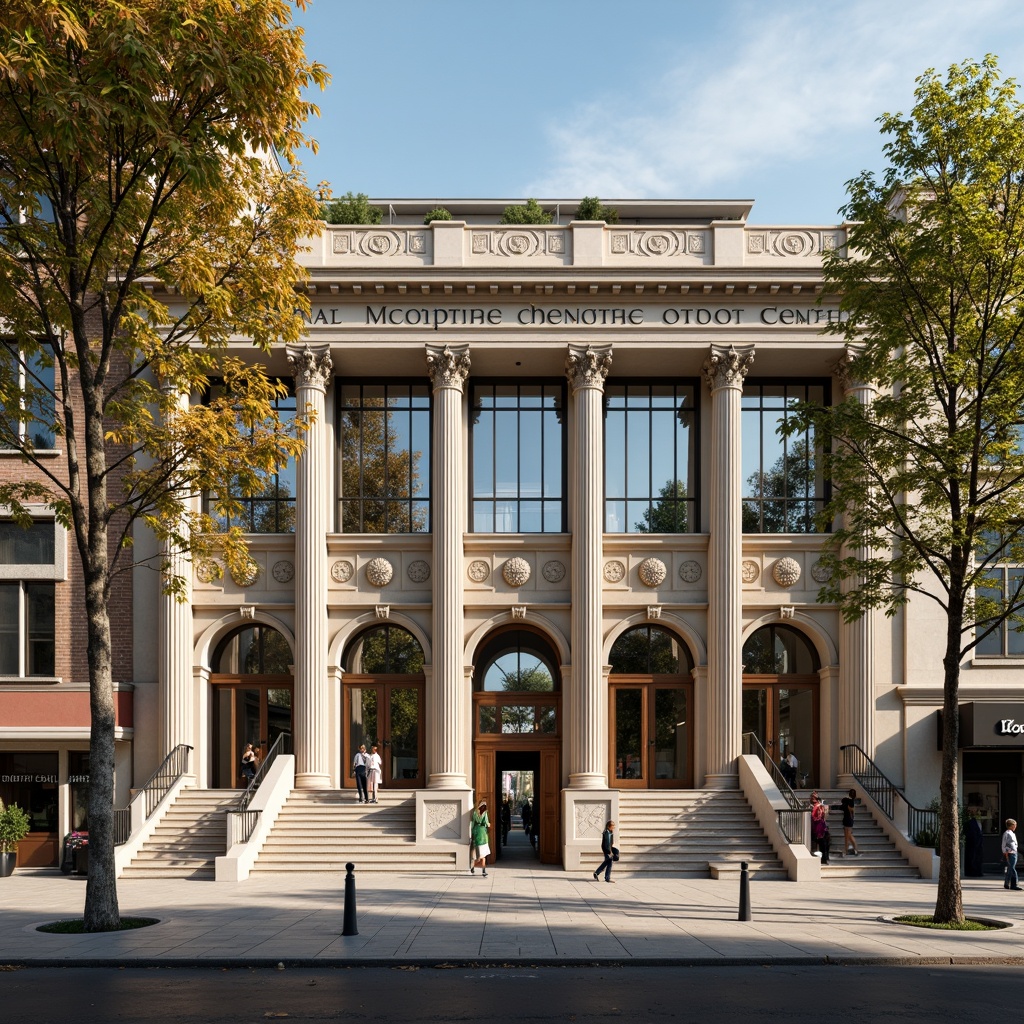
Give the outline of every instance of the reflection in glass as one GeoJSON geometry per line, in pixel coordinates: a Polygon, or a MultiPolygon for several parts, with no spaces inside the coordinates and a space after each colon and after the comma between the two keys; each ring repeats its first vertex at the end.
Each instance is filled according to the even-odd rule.
{"type": "Polygon", "coordinates": [[[642,692],[639,688],[630,689],[620,687],[615,689],[615,769],[616,779],[642,779],[644,775],[642,759],[642,692]]]}
{"type": "Polygon", "coordinates": [[[742,655],[744,674],[808,674],[817,673],[819,666],[817,654],[813,646],[803,634],[789,626],[771,625],[757,630],[744,644],[742,655]]]}
{"type": "Polygon", "coordinates": [[[356,674],[420,674],[423,670],[424,654],[418,640],[407,630],[399,626],[384,625],[373,627],[358,635],[349,645],[345,659],[346,671],[356,674]]]}
{"type": "Polygon", "coordinates": [[[685,779],[689,762],[687,722],[687,695],[685,690],[677,688],[656,688],[654,692],[655,725],[654,730],[654,777],[658,779],[685,779]]]}
{"type": "Polygon", "coordinates": [[[693,670],[688,649],[669,631],[654,626],[641,626],[630,630],[620,636],[613,645],[610,655],[611,672],[615,674],[676,674],[693,670]]]}
{"type": "Polygon", "coordinates": [[[493,705],[484,705],[482,704],[478,706],[478,731],[481,733],[494,733],[498,732],[498,719],[497,708],[493,705]]]}
{"type": "Polygon", "coordinates": [[[378,741],[378,713],[377,692],[376,688],[351,687],[350,692],[351,710],[349,750],[353,756],[363,743],[369,751],[370,746],[378,741]]]}
{"type": "Polygon", "coordinates": [[[393,781],[416,779],[420,775],[419,752],[419,689],[414,687],[391,687],[389,697],[390,735],[389,740],[390,772],[393,781]]]}
{"type": "Polygon", "coordinates": [[[502,707],[501,714],[502,733],[530,733],[535,731],[535,710],[534,706],[518,705],[507,705],[502,707]]]}

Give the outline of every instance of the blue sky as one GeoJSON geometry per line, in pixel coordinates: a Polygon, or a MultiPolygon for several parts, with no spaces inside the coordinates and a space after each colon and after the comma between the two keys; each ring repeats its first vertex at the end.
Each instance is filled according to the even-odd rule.
{"type": "Polygon", "coordinates": [[[309,181],[384,198],[567,198],[754,199],[751,222],[765,224],[834,224],[844,197],[843,183],[861,170],[882,168],[882,143],[875,120],[882,112],[910,110],[915,78],[923,71],[995,53],[1005,76],[1024,78],[1024,4],[1019,0],[720,0],[617,0],[314,0],[298,20],[306,29],[307,54],[329,67],[333,83],[315,98],[322,115],[308,126],[321,149],[302,161],[309,181]]]}

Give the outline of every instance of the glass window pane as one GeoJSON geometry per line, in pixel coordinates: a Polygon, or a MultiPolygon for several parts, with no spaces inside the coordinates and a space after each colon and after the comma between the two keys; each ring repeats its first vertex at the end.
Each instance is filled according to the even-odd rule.
{"type": "Polygon", "coordinates": [[[28,656],[27,675],[53,676],[55,667],[55,616],[54,585],[50,583],[25,584],[28,634],[28,656]]]}
{"type": "Polygon", "coordinates": [[[414,687],[391,687],[389,696],[390,741],[390,772],[392,780],[399,781],[420,778],[419,708],[420,690],[414,687]]]}
{"type": "Polygon", "coordinates": [[[51,520],[36,520],[27,530],[10,520],[0,520],[0,564],[9,565],[29,564],[44,565],[53,565],[55,558],[55,538],[56,524],[51,520]]]}
{"type": "Polygon", "coordinates": [[[614,691],[615,711],[615,776],[619,779],[642,779],[644,775],[641,753],[642,749],[642,690],[617,687],[614,691]]]}
{"type": "Polygon", "coordinates": [[[654,778],[680,780],[686,778],[690,758],[688,739],[686,691],[679,689],[666,689],[656,688],[654,692],[655,713],[654,738],[654,778]]]}
{"type": "Polygon", "coordinates": [[[349,763],[345,768],[351,772],[351,761],[360,745],[365,744],[368,748],[378,740],[378,690],[373,687],[351,687],[350,692],[351,719],[349,726],[349,763]]]}
{"type": "Polygon", "coordinates": [[[508,705],[501,708],[501,733],[531,733],[535,731],[536,720],[535,707],[527,705],[508,705]]]}
{"type": "Polygon", "coordinates": [[[498,721],[497,708],[492,705],[485,705],[481,704],[478,708],[478,731],[481,733],[498,733],[498,721]]]}
{"type": "Polygon", "coordinates": [[[20,652],[19,648],[20,622],[19,606],[20,602],[20,585],[16,583],[0,583],[0,675],[16,676],[20,675],[20,652]]]}

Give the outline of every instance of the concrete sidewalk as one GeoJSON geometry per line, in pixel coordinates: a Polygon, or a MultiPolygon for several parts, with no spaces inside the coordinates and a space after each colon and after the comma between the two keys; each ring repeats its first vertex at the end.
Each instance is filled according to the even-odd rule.
{"type": "Polygon", "coordinates": [[[486,880],[478,874],[379,874],[357,871],[358,937],[343,937],[343,879],[336,875],[278,875],[230,885],[188,880],[121,880],[118,887],[121,915],[158,917],[157,926],[113,933],[71,936],[37,932],[38,923],[82,916],[86,880],[49,871],[20,870],[0,883],[0,964],[251,965],[330,965],[474,963],[589,964],[883,963],[1024,962],[1024,894],[1004,891],[1000,878],[964,880],[964,904],[969,915],[1010,921],[1015,927],[985,933],[949,933],[901,926],[882,920],[899,914],[932,912],[936,893],[933,882],[837,880],[809,883],[751,882],[752,922],[737,921],[738,885],[734,882],[621,875],[614,886],[542,866],[492,867],[486,880]]]}

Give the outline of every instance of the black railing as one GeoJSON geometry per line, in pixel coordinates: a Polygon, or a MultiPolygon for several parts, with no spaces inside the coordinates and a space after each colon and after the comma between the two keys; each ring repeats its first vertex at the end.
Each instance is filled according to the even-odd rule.
{"type": "Polygon", "coordinates": [[[742,738],[743,742],[743,753],[758,755],[788,805],[789,810],[780,810],[776,811],[779,827],[789,844],[803,844],[803,816],[810,811],[810,804],[801,800],[794,791],[789,781],[783,773],[781,768],[771,757],[754,733],[744,733],[742,738]]]}
{"type": "Polygon", "coordinates": [[[248,842],[257,826],[261,811],[249,811],[249,805],[278,755],[284,752],[285,732],[277,736],[266,755],[261,761],[252,779],[247,786],[238,803],[228,814],[227,825],[228,848],[237,843],[248,842]]]}
{"type": "Polygon", "coordinates": [[[868,792],[889,820],[896,823],[897,810],[901,804],[906,808],[907,819],[906,832],[909,838],[918,845],[931,845],[938,834],[938,811],[919,808],[909,802],[903,793],[881,770],[857,744],[848,744],[840,747],[844,757],[845,771],[856,779],[863,789],[868,792]]]}
{"type": "Polygon", "coordinates": [[[132,830],[132,806],[138,801],[143,801],[145,810],[140,820],[147,820],[173,785],[187,772],[190,753],[194,748],[186,744],[178,744],[167,756],[145,784],[133,797],[128,807],[116,809],[114,813],[114,845],[122,845],[129,840],[132,830]]]}

